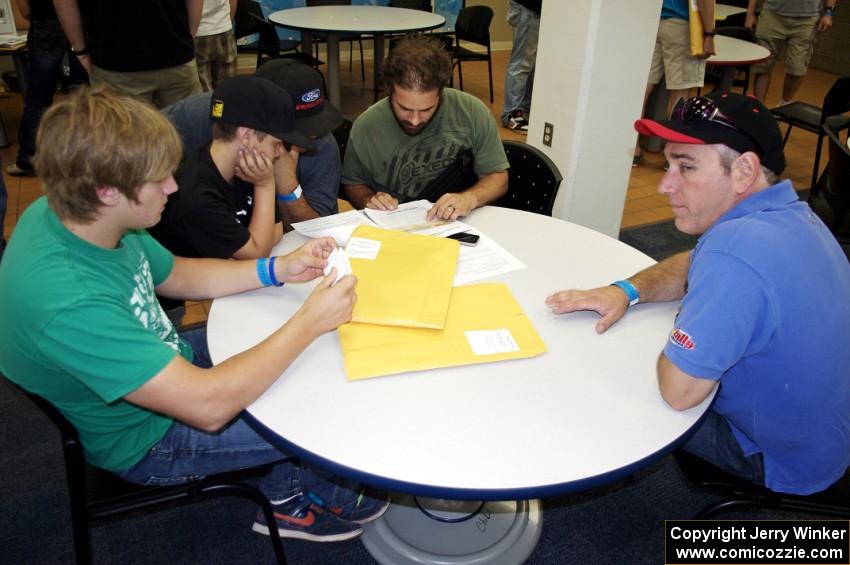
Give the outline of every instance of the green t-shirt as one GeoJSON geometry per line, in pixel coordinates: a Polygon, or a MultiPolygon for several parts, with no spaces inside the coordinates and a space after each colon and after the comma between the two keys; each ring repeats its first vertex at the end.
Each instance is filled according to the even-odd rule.
{"type": "Polygon", "coordinates": [[[174,265],[173,256],[144,231],[127,232],[116,249],[103,249],[82,240],[65,228],[43,197],[32,204],[20,218],[0,266],[0,370],[10,380],[50,401],[77,427],[87,458],[92,464],[118,473],[130,468],[165,434],[173,419],[135,406],[121,399],[161,371],[178,353],[191,360],[191,347],[181,339],[156,300],[154,287],[168,277],[174,265]]]}
{"type": "Polygon", "coordinates": [[[427,127],[416,136],[408,136],[397,123],[389,103],[389,98],[385,98],[370,107],[354,122],[346,150],[341,180],[342,184],[366,184],[377,192],[382,191],[393,195],[401,202],[415,200],[421,191],[448,166],[464,150],[471,149],[474,157],[474,171],[479,176],[506,170],[509,166],[494,118],[487,107],[479,99],[460,91],[445,87],[437,113],[427,127]]]}

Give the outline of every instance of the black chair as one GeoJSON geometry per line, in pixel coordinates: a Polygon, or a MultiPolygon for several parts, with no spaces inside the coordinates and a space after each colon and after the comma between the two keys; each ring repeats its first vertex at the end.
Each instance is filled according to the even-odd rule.
{"type": "Polygon", "coordinates": [[[507,140],[503,140],[503,144],[510,166],[508,170],[509,178],[508,192],[493,204],[497,206],[527,211],[551,216],[556,196],[563,177],[555,164],[541,151],[536,148],[525,143],[507,140]]]}
{"type": "Polygon", "coordinates": [[[850,473],[845,474],[843,478],[824,491],[809,495],[796,495],[776,492],[728,473],[697,457],[680,449],[673,452],[674,459],[689,481],[697,487],[719,492],[724,495],[723,499],[700,510],[692,519],[706,519],[715,514],[723,511],[747,507],[768,508],[796,512],[833,516],[850,519],[850,473]]]}
{"type": "Polygon", "coordinates": [[[387,6],[391,7],[404,8],[430,12],[434,11],[430,0],[390,0],[387,6]]]}
{"type": "MultiPolygon", "coordinates": [[[[823,127],[828,139],[828,146],[829,162],[817,185],[818,191],[822,196],[822,200],[829,209],[829,214],[820,214],[840,243],[845,244],[850,244],[850,227],[845,225],[850,209],[850,149],[845,141],[840,138],[840,131],[850,129],[850,121],[841,116],[832,116],[825,120],[823,127]]],[[[809,200],[815,210],[820,212],[820,207],[814,200],[814,188],[809,200]]]]}
{"type": "MultiPolygon", "coordinates": [[[[310,66],[317,68],[324,63],[309,54],[294,50],[287,52],[283,52],[281,46],[282,42],[279,38],[277,34],[276,26],[270,22],[263,16],[258,16],[252,13],[252,18],[254,19],[259,37],[257,44],[257,66],[258,68],[267,61],[280,58],[291,58],[310,66]]],[[[295,42],[296,46],[300,43],[295,42]]],[[[324,84],[324,74],[323,79],[324,84]]]]}
{"type": "Polygon", "coordinates": [[[349,137],[353,122],[347,118],[344,118],[342,124],[332,131],[332,133],[338,145],[339,151],[340,162],[343,161],[348,142],[349,137]]]}
{"type": "MultiPolygon", "coordinates": [[[[755,37],[753,32],[747,28],[742,26],[717,26],[716,31],[717,35],[721,35],[731,37],[752,43],[756,43],[755,37]]],[[[740,87],[742,94],[746,94],[750,83],[750,65],[740,65],[736,67],[736,77],[733,82],[732,87],[740,87]]],[[[705,85],[713,84],[719,86],[723,70],[709,63],[706,67],[704,81],[705,85]]],[[[701,89],[697,89],[699,94],[701,89]]]]}
{"type": "Polygon", "coordinates": [[[791,130],[795,126],[818,136],[812,172],[811,185],[812,191],[816,193],[816,183],[819,170],[821,149],[825,134],[823,124],[826,118],[850,111],[850,77],[845,76],[837,79],[825,96],[821,107],[803,102],[793,102],[771,110],[778,121],[787,123],[788,127],[783,142],[783,146],[788,140],[791,130]]]}
{"type": "Polygon", "coordinates": [[[453,65],[457,65],[459,86],[463,91],[462,63],[473,61],[487,61],[490,95],[490,103],[494,102],[490,32],[490,27],[493,17],[493,10],[487,6],[470,6],[460,10],[457,19],[455,29],[456,43],[452,50],[453,65]],[[486,53],[471,50],[461,46],[461,41],[469,42],[486,47],[486,53]]]}
{"type": "Polygon", "coordinates": [[[237,52],[257,54],[257,68],[267,59],[281,57],[283,53],[292,53],[288,55],[297,58],[312,66],[317,66],[312,60],[304,60],[297,50],[300,44],[298,40],[280,39],[273,24],[267,21],[259,3],[254,0],[238,0],[234,23],[234,33],[237,43],[237,52]],[[243,38],[255,35],[259,37],[246,43],[243,38]],[[270,35],[268,26],[272,26],[270,35]]]}
{"type": "MultiPolygon", "coordinates": [[[[164,487],[147,487],[129,483],[110,473],[90,465],[86,461],[76,429],[54,405],[39,395],[30,393],[16,385],[14,386],[48,417],[59,429],[66,469],[74,543],[75,559],[78,564],[87,564],[93,562],[89,534],[89,525],[104,519],[167,506],[177,502],[197,500],[218,496],[236,496],[252,500],[261,507],[269,524],[274,524],[273,510],[269,501],[260,490],[242,481],[264,475],[271,467],[266,466],[209,476],[203,479],[186,484],[164,487]]],[[[270,537],[277,562],[286,565],[286,559],[282,543],[276,528],[270,528],[270,537]]]]}
{"type": "MultiPolygon", "coordinates": [[[[353,41],[358,41],[360,55],[361,71],[361,80],[365,83],[365,70],[362,39],[366,36],[356,33],[342,33],[340,36],[340,42],[349,41],[349,72],[353,67],[353,41]]],[[[306,0],[306,7],[327,6],[341,6],[352,5],[351,0],[306,0]]],[[[318,58],[318,52],[319,44],[326,41],[326,35],[319,33],[313,33],[313,42],[315,50],[315,57],[318,58]]]]}

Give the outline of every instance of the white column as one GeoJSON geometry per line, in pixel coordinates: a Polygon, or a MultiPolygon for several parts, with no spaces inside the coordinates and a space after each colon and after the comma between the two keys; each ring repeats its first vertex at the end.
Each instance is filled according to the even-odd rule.
{"type": "Polygon", "coordinates": [[[586,226],[614,237],[619,233],[636,135],[632,124],[640,114],[660,14],[661,0],[544,0],[543,4],[528,143],[542,150],[556,163],[564,178],[557,197],[553,214],[557,217],[586,226]],[[554,124],[552,147],[545,147],[542,142],[545,122],[554,124]]]}

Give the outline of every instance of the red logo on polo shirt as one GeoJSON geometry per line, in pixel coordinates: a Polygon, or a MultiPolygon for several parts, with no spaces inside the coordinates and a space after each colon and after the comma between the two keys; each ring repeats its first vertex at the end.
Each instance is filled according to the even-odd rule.
{"type": "Polygon", "coordinates": [[[670,341],[675,345],[683,349],[688,350],[692,350],[695,348],[695,344],[690,335],[686,332],[680,329],[674,329],[670,335],[670,341]]]}

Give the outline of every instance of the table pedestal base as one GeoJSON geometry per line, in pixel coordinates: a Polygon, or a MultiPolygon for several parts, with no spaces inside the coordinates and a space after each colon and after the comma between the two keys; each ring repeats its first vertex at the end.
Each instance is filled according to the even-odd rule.
{"type": "Polygon", "coordinates": [[[392,504],[382,518],[364,527],[363,544],[373,557],[383,565],[419,565],[429,563],[438,563],[444,565],[513,565],[524,562],[532,552],[538,541],[543,526],[540,500],[471,502],[433,499],[394,494],[392,504]]]}

